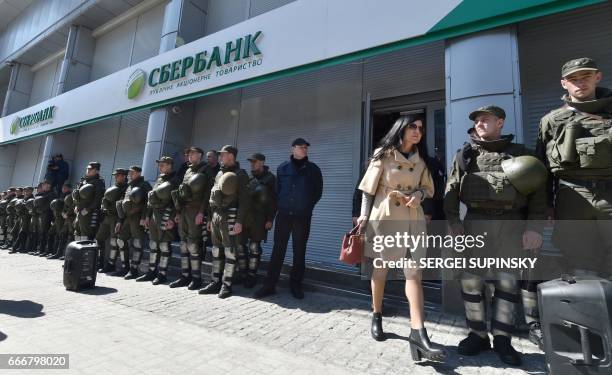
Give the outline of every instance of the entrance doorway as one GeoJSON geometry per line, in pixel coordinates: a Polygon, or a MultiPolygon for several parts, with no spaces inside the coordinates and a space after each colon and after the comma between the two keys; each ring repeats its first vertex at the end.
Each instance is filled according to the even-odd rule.
{"type": "MultiPolygon", "coordinates": [[[[446,181],[446,131],[444,91],[409,96],[377,100],[369,102],[369,112],[366,123],[364,149],[363,155],[367,155],[364,161],[364,167],[376,148],[379,147],[380,142],[400,116],[410,114],[419,114],[424,117],[425,131],[421,142],[426,142],[428,156],[437,160],[443,175],[439,178],[434,178],[435,190],[439,193],[434,197],[441,202],[446,181]]],[[[430,270],[424,270],[423,279],[423,285],[427,304],[442,305],[442,277],[441,270],[430,270]]],[[[392,282],[388,284],[387,292],[392,294],[403,295],[403,282],[392,282]]],[[[428,249],[428,256],[435,257],[440,255],[440,249],[428,249]]]]}

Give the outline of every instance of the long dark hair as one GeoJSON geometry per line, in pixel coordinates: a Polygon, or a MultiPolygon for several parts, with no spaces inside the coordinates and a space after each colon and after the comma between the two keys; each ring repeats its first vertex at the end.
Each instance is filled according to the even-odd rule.
{"type": "Polygon", "coordinates": [[[387,151],[400,148],[401,147],[405,131],[408,126],[420,120],[423,126],[421,140],[414,146],[416,146],[420,156],[424,160],[428,160],[427,148],[425,138],[425,120],[423,114],[409,114],[405,115],[401,115],[395,122],[387,134],[383,137],[378,146],[380,148],[373,156],[373,160],[379,160],[383,158],[387,151]]]}

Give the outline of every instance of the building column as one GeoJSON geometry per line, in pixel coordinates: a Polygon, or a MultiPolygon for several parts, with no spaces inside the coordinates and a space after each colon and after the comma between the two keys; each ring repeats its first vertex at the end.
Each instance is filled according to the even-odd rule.
{"type": "MultiPolygon", "coordinates": [[[[468,118],[469,113],[480,106],[489,105],[497,105],[505,110],[506,116],[503,134],[514,134],[516,143],[523,143],[523,135],[517,37],[515,28],[511,26],[476,33],[453,39],[447,40],[445,52],[446,98],[446,153],[447,166],[451,166],[457,150],[468,140],[467,130],[473,126],[473,122],[468,118]]],[[[461,297],[459,283],[451,279],[449,271],[443,275],[443,307],[446,312],[462,312],[463,304],[461,297]]],[[[446,253],[450,257],[455,257],[453,253],[446,253]]],[[[462,216],[466,211],[462,206],[462,216]]]]}
{"type": "Polygon", "coordinates": [[[69,32],[64,58],[61,64],[60,76],[53,94],[58,95],[84,85],[90,81],[90,74],[93,61],[95,46],[95,40],[92,36],[92,31],[84,26],[72,25],[69,32]]]}
{"type": "Polygon", "coordinates": [[[5,100],[2,111],[1,118],[29,107],[29,103],[33,82],[34,75],[31,71],[30,66],[16,62],[12,62],[11,69],[10,78],[5,100]]]}
{"type": "MultiPolygon", "coordinates": [[[[186,101],[180,103],[152,110],[149,119],[142,167],[145,179],[149,181],[155,180],[158,173],[155,160],[164,155],[182,157],[181,149],[189,144],[193,120],[193,101],[186,101]]],[[[166,5],[159,53],[162,53],[203,37],[208,0],[172,0],[166,5]]],[[[176,161],[178,166],[182,159],[176,161]]]]}
{"type": "MultiPolygon", "coordinates": [[[[30,66],[16,62],[12,62],[11,67],[10,78],[0,118],[16,112],[28,107],[32,88],[34,75],[31,71],[30,66]]],[[[0,189],[4,189],[8,188],[14,168],[18,149],[17,145],[0,146],[0,175],[6,176],[0,184],[0,189]]]]}
{"type": "MultiPolygon", "coordinates": [[[[61,65],[60,73],[56,84],[52,95],[56,96],[85,84],[89,82],[95,47],[95,41],[91,34],[91,30],[83,26],[72,25],[70,28],[66,46],[66,50],[61,65]]],[[[44,144],[44,148],[39,158],[39,168],[36,172],[36,181],[42,181],[47,171],[47,164],[53,155],[61,153],[71,167],[76,143],[76,131],[70,130],[45,136],[44,144]]]]}

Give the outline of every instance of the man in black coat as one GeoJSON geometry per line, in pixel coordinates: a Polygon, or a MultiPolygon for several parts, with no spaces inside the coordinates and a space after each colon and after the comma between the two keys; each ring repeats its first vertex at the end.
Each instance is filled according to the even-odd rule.
{"type": "Polygon", "coordinates": [[[292,144],[292,154],[289,161],[282,163],[277,169],[277,206],[278,210],[274,235],[274,245],[266,279],[262,288],[256,292],[255,297],[262,298],[274,294],[285,256],[289,238],[292,237],[293,251],[293,265],[290,277],[291,294],[298,299],[303,299],[302,281],[305,269],[305,260],[306,246],[309,235],[313,209],[322,196],[323,182],[321,171],[317,165],[309,161],[307,155],[310,144],[302,138],[296,138],[292,144]]]}

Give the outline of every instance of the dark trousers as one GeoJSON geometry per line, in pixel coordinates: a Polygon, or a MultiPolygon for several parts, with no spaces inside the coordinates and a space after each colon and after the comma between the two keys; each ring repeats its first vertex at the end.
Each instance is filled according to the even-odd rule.
{"type": "Polygon", "coordinates": [[[270,287],[274,287],[278,281],[288,245],[289,237],[292,236],[293,254],[293,265],[290,276],[290,280],[292,284],[301,284],[304,275],[305,267],[305,259],[306,247],[310,231],[311,220],[311,216],[297,216],[278,213],[276,217],[274,236],[274,245],[271,257],[266,280],[266,285],[270,287]]]}

